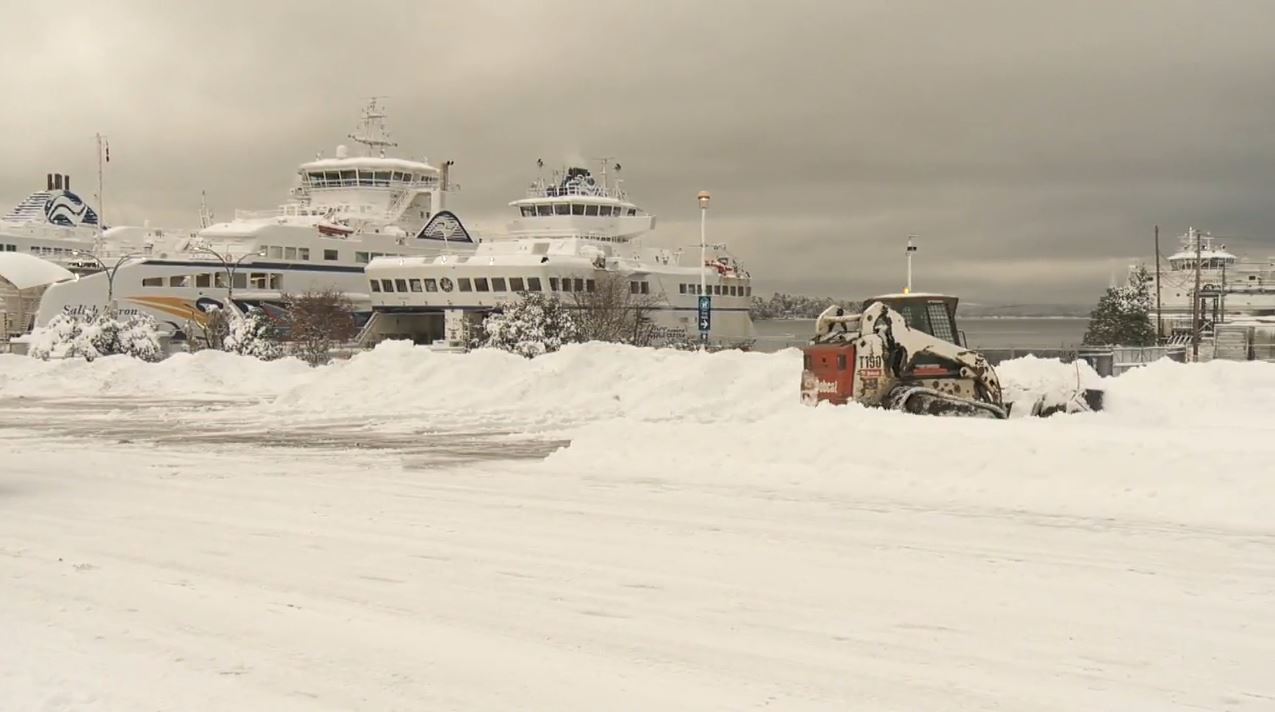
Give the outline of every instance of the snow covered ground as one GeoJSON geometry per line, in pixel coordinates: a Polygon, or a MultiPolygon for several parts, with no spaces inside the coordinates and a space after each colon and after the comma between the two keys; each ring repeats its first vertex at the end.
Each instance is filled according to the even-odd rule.
{"type": "MultiPolygon", "coordinates": [[[[886,710],[1275,710],[1270,662],[1275,656],[1275,365],[1160,363],[1107,382],[1108,413],[999,422],[930,419],[850,407],[809,409],[797,404],[797,353],[710,355],[585,346],[530,361],[498,353],[447,355],[390,344],[322,370],[205,352],[150,365],[113,357],[90,364],[0,357],[0,710],[845,709],[886,710]]],[[[1053,362],[1021,360],[998,369],[1011,396],[1097,378],[1053,362]]]]}

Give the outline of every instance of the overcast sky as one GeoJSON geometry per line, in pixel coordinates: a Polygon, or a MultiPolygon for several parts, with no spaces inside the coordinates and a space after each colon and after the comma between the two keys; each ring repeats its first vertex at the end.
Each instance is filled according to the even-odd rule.
{"type": "Polygon", "coordinates": [[[1133,258],[1150,257],[1155,223],[1170,243],[1191,224],[1233,237],[1231,248],[1256,255],[1275,253],[1275,2],[1058,0],[669,2],[431,1],[361,2],[26,2],[2,0],[7,33],[0,50],[5,148],[0,195],[7,207],[44,184],[45,172],[67,171],[87,198],[95,189],[94,132],[107,133],[112,151],[104,207],[109,223],[195,224],[201,189],[221,218],[238,208],[266,208],[284,201],[298,163],[333,149],[353,127],[365,96],[385,95],[402,154],[455,160],[462,217],[490,225],[534,176],[537,157],[554,166],[575,157],[617,156],[632,196],[660,218],[651,244],[690,244],[698,241],[697,191],[711,190],[710,241],[727,241],[763,290],[857,296],[902,286],[905,235],[919,234],[917,285],[995,303],[1088,302],[1133,258]]]}

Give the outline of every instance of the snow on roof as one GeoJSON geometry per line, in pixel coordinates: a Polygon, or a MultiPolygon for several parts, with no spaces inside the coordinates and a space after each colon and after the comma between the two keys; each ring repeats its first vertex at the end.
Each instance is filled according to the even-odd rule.
{"type": "Polygon", "coordinates": [[[302,164],[299,168],[303,171],[316,170],[350,170],[358,168],[369,168],[375,170],[393,170],[437,173],[438,169],[428,163],[403,159],[379,157],[349,157],[347,158],[335,158],[321,159],[302,164]]]}
{"type": "Polygon", "coordinates": [[[74,274],[58,265],[26,253],[16,252],[2,252],[0,256],[0,277],[20,290],[42,286],[74,278],[74,274]]]}

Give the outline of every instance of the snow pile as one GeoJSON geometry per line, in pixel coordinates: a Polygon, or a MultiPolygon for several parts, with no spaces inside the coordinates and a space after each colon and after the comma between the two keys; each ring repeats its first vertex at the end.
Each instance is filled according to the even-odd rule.
{"type": "Polygon", "coordinates": [[[1013,404],[1010,414],[1016,416],[1029,415],[1033,403],[1043,396],[1047,402],[1064,402],[1079,390],[1090,388],[1102,388],[1102,378],[1083,360],[1066,365],[1057,359],[1043,359],[1029,355],[1024,357],[1004,362],[995,368],[1003,388],[1003,400],[1008,404],[1013,404]]]}
{"type": "Polygon", "coordinates": [[[524,423],[568,423],[605,418],[627,417],[643,420],[753,420],[779,408],[797,409],[801,361],[799,351],[764,354],[727,351],[708,354],[597,343],[565,345],[560,351],[529,359],[496,349],[483,349],[465,354],[441,353],[404,342],[384,342],[373,350],[317,371],[316,377],[285,391],[275,402],[275,407],[291,410],[329,412],[338,401],[345,412],[368,414],[408,414],[443,413],[449,418],[502,418],[524,423]]]}
{"type": "Polygon", "coordinates": [[[1275,401],[1275,364],[1260,362],[1213,361],[1199,364],[1185,364],[1163,359],[1147,366],[1131,370],[1117,378],[1104,380],[1106,409],[1123,417],[1150,424],[1200,423],[1208,425],[1235,424],[1242,427],[1248,424],[1272,421],[1271,408],[1275,401]]]}
{"type": "Polygon", "coordinates": [[[90,362],[79,359],[57,359],[48,361],[8,354],[0,355],[0,397],[89,397],[114,396],[156,398],[269,398],[313,376],[311,370],[294,358],[268,362],[214,350],[205,350],[194,354],[179,353],[157,363],[149,363],[122,355],[102,357],[90,362]]]}

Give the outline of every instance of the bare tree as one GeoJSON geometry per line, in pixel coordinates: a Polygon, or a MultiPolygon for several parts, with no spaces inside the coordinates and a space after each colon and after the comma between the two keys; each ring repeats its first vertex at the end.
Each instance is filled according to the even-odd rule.
{"type": "Polygon", "coordinates": [[[593,290],[573,291],[574,304],[577,308],[576,321],[581,339],[587,341],[602,341],[624,343],[640,346],[650,346],[656,332],[649,313],[663,301],[661,294],[650,294],[650,282],[615,272],[598,272],[592,281],[593,290]]]}
{"type": "Polygon", "coordinates": [[[335,345],[352,340],[357,332],[351,302],[344,294],[334,289],[329,288],[321,291],[309,291],[301,295],[284,294],[285,320],[286,339],[291,343],[293,354],[314,367],[330,361],[330,352],[335,345]]]}

